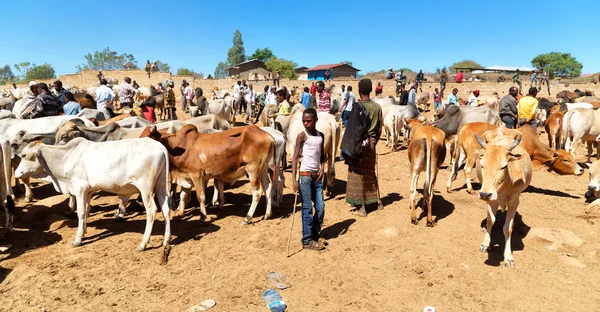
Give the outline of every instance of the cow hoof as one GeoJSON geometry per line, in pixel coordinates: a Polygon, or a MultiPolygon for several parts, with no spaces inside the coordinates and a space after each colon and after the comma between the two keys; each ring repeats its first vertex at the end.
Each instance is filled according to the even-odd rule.
{"type": "Polygon", "coordinates": [[[329,191],[327,191],[326,194],[327,197],[331,197],[331,194],[333,194],[329,191]]]}
{"type": "Polygon", "coordinates": [[[72,241],[72,246],[73,248],[78,247],[81,245],[81,241],[74,241],[73,243],[72,241]]]}
{"type": "Polygon", "coordinates": [[[515,262],[515,261],[511,259],[512,260],[505,260],[504,263],[504,267],[509,268],[514,268],[516,267],[515,262]]]}
{"type": "Polygon", "coordinates": [[[484,253],[488,251],[488,246],[482,245],[480,247],[480,252],[484,253]]]}
{"type": "Polygon", "coordinates": [[[31,196],[25,196],[24,201],[27,202],[33,202],[33,197],[31,196]]]}
{"type": "Polygon", "coordinates": [[[212,218],[208,216],[204,216],[206,217],[201,217],[200,222],[205,223],[203,224],[208,224],[212,223],[212,218]]]}
{"type": "Polygon", "coordinates": [[[417,225],[418,221],[416,219],[412,219],[411,222],[412,224],[417,225]]]}
{"type": "Polygon", "coordinates": [[[272,214],[266,214],[263,219],[264,220],[270,219],[272,216],[272,214]]]}
{"type": "Polygon", "coordinates": [[[452,193],[453,192],[451,188],[447,188],[447,193],[452,193]]]}
{"type": "Polygon", "coordinates": [[[141,252],[145,250],[145,247],[141,246],[139,246],[136,248],[136,252],[141,252]]]}
{"type": "Polygon", "coordinates": [[[427,227],[434,227],[435,223],[432,221],[427,221],[427,227]]]}
{"type": "Polygon", "coordinates": [[[117,222],[124,222],[127,220],[122,216],[118,216],[118,215],[114,217],[114,220],[117,222]]]}
{"type": "Polygon", "coordinates": [[[240,226],[246,226],[250,224],[252,222],[249,220],[245,219],[241,222],[240,226]]]}

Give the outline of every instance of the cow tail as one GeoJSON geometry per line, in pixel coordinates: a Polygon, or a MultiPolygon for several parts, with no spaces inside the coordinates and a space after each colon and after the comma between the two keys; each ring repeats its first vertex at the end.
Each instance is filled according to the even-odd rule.
{"type": "Polygon", "coordinates": [[[433,144],[434,142],[432,137],[428,145],[428,140],[426,139],[423,140],[424,144],[424,148],[426,155],[426,172],[424,189],[423,190],[424,198],[429,198],[429,192],[431,181],[432,149],[433,144]]]}
{"type": "MultiPolygon", "coordinates": [[[[337,136],[337,131],[339,130],[337,122],[333,124],[332,131],[332,141],[331,152],[332,158],[330,171],[327,175],[328,185],[332,185],[335,179],[335,162],[336,152],[337,140],[336,142],[337,136]],[[332,183],[330,184],[329,181],[331,179],[332,183]]],[[[327,186],[328,192],[332,190],[329,190],[329,186],[327,186]]]]}
{"type": "Polygon", "coordinates": [[[272,156],[273,166],[273,171],[271,179],[271,184],[273,185],[271,188],[271,194],[269,194],[269,196],[273,196],[273,188],[276,184],[277,178],[279,174],[279,168],[277,160],[277,146],[275,138],[271,136],[272,140],[272,144],[271,144],[273,152],[273,158],[272,156]]]}

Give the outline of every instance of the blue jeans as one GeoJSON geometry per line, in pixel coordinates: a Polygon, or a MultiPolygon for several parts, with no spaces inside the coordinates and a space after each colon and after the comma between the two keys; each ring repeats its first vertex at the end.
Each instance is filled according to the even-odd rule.
{"type": "Polygon", "coordinates": [[[515,124],[516,122],[514,118],[508,115],[505,115],[501,117],[502,122],[504,122],[506,126],[506,128],[510,129],[514,129],[515,124]]]}
{"type": "Polygon", "coordinates": [[[300,176],[299,185],[300,194],[302,202],[302,215],[303,231],[302,244],[309,244],[311,240],[319,241],[319,233],[321,229],[324,217],[324,206],[322,182],[316,181],[316,177],[308,176],[300,176]],[[312,205],[313,201],[315,205],[315,215],[312,214],[312,205]]]}
{"type": "Polygon", "coordinates": [[[349,115],[350,117],[350,111],[344,110],[342,113],[342,120],[343,126],[347,126],[349,115]]]}

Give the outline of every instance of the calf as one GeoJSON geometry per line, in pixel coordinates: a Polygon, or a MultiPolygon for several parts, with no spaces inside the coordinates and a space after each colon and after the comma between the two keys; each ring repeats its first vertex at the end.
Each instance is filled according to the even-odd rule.
{"type": "MultiPolygon", "coordinates": [[[[161,135],[154,126],[147,128],[141,136],[149,136],[159,141],[168,149],[171,166],[171,174],[174,181],[181,185],[192,185],[196,188],[196,192],[200,206],[202,221],[211,221],[206,213],[205,200],[205,182],[210,179],[218,180],[218,188],[222,189],[224,181],[233,183],[240,178],[248,175],[252,192],[252,202],[247,215],[242,224],[249,224],[260,199],[261,191],[261,182],[266,194],[267,205],[264,219],[268,219],[272,214],[272,187],[262,179],[263,175],[268,168],[270,157],[275,157],[276,143],[273,137],[255,126],[238,127],[230,130],[208,134],[199,133],[194,125],[186,125],[174,134],[161,135]]],[[[278,168],[275,166],[272,182],[276,180],[278,168]]]]}
{"type": "Polygon", "coordinates": [[[390,150],[393,152],[398,144],[400,132],[404,125],[404,121],[399,113],[395,112],[391,112],[386,115],[383,121],[383,133],[386,137],[386,142],[385,146],[391,145],[390,150]]]}
{"type": "Polygon", "coordinates": [[[144,250],[149,243],[151,232],[157,209],[153,196],[155,194],[165,220],[165,232],[163,245],[167,245],[170,240],[169,195],[170,191],[168,154],[164,146],[150,139],[135,139],[97,143],[78,138],[63,146],[50,146],[37,141],[32,142],[23,149],[21,156],[22,160],[15,172],[16,178],[38,178],[52,183],[58,193],[74,195],[77,204],[78,228],[72,247],[80,246],[86,230],[87,217],[89,213],[91,196],[94,192],[103,191],[128,196],[139,191],[146,210],[147,221],[142,241],[137,250],[144,250]]]}
{"type": "Polygon", "coordinates": [[[561,147],[561,143],[563,123],[564,111],[556,111],[551,113],[549,117],[546,121],[544,127],[545,125],[545,130],[548,136],[549,147],[557,149],[561,147]]]}
{"type": "Polygon", "coordinates": [[[411,184],[410,189],[411,193],[410,204],[410,216],[412,224],[417,224],[417,219],[415,211],[418,179],[421,172],[425,171],[425,180],[423,190],[423,195],[427,209],[427,226],[433,227],[434,223],[432,217],[432,209],[433,189],[439,169],[443,162],[446,156],[445,135],[442,130],[429,126],[420,126],[414,131],[408,147],[408,155],[411,166],[411,184]]]}
{"type": "Polygon", "coordinates": [[[511,244],[511,238],[514,219],[519,203],[519,197],[522,191],[526,189],[531,182],[532,174],[532,163],[524,148],[518,146],[523,135],[511,129],[511,136],[503,136],[488,140],[487,132],[483,134],[484,139],[478,135],[474,135],[477,141],[483,149],[480,162],[477,167],[477,173],[482,185],[479,198],[487,203],[487,217],[484,238],[480,248],[480,252],[488,252],[490,245],[492,228],[498,208],[506,212],[506,218],[503,230],[505,238],[504,263],[506,267],[514,267],[515,263],[512,255],[511,244]]]}

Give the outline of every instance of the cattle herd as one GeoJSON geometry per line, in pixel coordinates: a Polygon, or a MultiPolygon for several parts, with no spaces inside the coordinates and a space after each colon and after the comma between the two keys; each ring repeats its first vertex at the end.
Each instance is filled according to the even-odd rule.
{"type": "MultiPolygon", "coordinates": [[[[170,218],[184,215],[190,199],[191,189],[195,187],[203,223],[211,221],[206,211],[205,187],[212,178],[215,188],[212,204],[224,205],[224,184],[248,177],[252,198],[250,209],[241,224],[250,224],[262,194],[266,199],[266,219],[272,215],[272,208],[280,205],[285,183],[283,173],[287,168],[287,160],[293,153],[296,137],[304,129],[301,118],[304,107],[300,104],[294,105],[289,115],[268,119],[277,107],[266,107],[261,118],[264,128],[236,123],[232,97],[227,92],[220,94],[215,93],[205,108],[193,112],[206,114],[184,120],[151,123],[132,112],[126,112],[105,121],[102,113],[88,107],[76,116],[57,116],[34,119],[17,119],[10,111],[0,110],[0,136],[1,160],[0,197],[6,214],[3,235],[11,231],[15,207],[13,187],[25,186],[24,201],[33,201],[30,178],[51,182],[57,192],[70,196],[69,211],[77,213],[78,227],[72,246],[79,246],[84,238],[92,194],[102,191],[116,194],[120,202],[114,218],[124,218],[129,197],[139,193],[146,211],[147,225],[137,251],[147,248],[156,214],[160,208],[165,220],[164,246],[169,245],[171,233],[170,218]],[[180,189],[179,205],[175,208],[174,193],[180,189]]],[[[382,130],[391,152],[406,146],[411,171],[409,208],[411,223],[418,224],[416,215],[418,179],[421,173],[425,174],[423,207],[427,212],[426,226],[434,226],[432,201],[437,174],[449,154],[451,174],[446,186],[448,194],[454,191],[452,184],[462,167],[468,192],[475,193],[471,180],[471,171],[475,168],[481,187],[477,194],[487,207],[487,218],[484,229],[485,233],[480,249],[483,253],[489,249],[491,231],[498,208],[506,211],[504,260],[507,267],[514,266],[510,242],[513,220],[519,204],[519,196],[530,184],[534,170],[545,168],[560,175],[583,175],[584,169],[574,159],[575,150],[585,142],[588,146],[588,163],[590,163],[593,145],[600,141],[600,113],[595,109],[600,105],[588,95],[585,103],[579,100],[585,93],[562,92],[558,102],[541,99],[536,119],[548,135],[549,145],[540,142],[538,132],[528,125],[515,129],[505,129],[497,112],[497,93],[491,103],[478,107],[450,105],[431,120],[427,120],[418,105],[399,106],[395,98],[374,98],[383,108],[382,130]]],[[[335,180],[335,160],[343,130],[334,109],[331,113],[319,113],[316,128],[324,134],[324,146],[328,160],[325,169],[326,191],[329,195],[335,180]]],[[[591,200],[600,195],[600,161],[590,164],[590,185],[585,197],[591,200]]],[[[591,203],[600,205],[600,199],[591,203]]]]}

